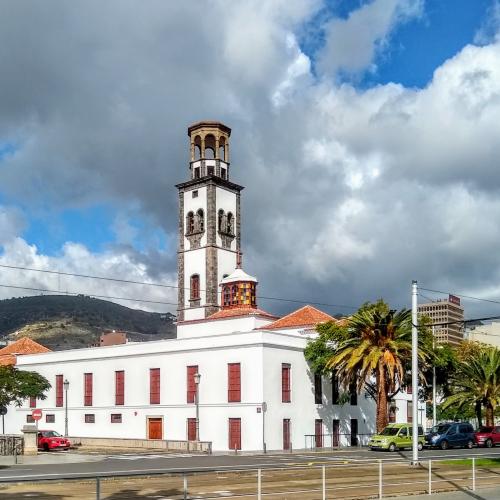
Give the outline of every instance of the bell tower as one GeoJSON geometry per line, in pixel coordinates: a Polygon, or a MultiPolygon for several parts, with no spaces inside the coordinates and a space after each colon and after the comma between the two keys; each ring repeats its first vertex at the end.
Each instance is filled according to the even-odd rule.
{"type": "Polygon", "coordinates": [[[185,321],[203,319],[218,311],[221,304],[221,295],[219,291],[219,283],[237,267],[240,250],[240,193],[243,187],[230,182],[229,140],[232,130],[221,122],[204,121],[195,123],[188,128],[190,147],[189,180],[176,186],[179,191],[178,304],[177,321],[185,321]]]}

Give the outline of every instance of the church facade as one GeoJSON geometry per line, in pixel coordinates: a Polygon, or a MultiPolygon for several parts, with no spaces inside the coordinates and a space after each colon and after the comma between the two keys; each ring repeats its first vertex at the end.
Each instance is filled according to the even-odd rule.
{"type": "MultiPolygon", "coordinates": [[[[258,308],[258,281],[241,268],[241,227],[240,198],[242,187],[230,181],[229,142],[231,129],[219,122],[200,122],[189,127],[190,150],[189,181],[179,184],[178,317],[177,339],[21,355],[17,356],[17,368],[41,372],[52,385],[45,400],[31,400],[19,408],[10,408],[6,421],[6,432],[17,433],[30,419],[32,408],[41,408],[44,415],[39,427],[53,429],[68,436],[211,441],[213,450],[275,450],[363,444],[375,430],[375,403],[364,394],[343,394],[334,378],[313,374],[305,360],[304,350],[317,324],[336,319],[309,305],[280,318],[258,308]]],[[[391,414],[395,421],[406,422],[411,413],[411,396],[399,393],[391,414]]]]}

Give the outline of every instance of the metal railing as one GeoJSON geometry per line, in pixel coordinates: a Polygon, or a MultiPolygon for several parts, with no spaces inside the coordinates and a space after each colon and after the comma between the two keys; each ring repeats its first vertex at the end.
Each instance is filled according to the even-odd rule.
{"type": "Polygon", "coordinates": [[[15,435],[0,435],[0,456],[15,456],[22,455],[24,451],[24,440],[23,436],[15,435]]]}
{"type": "MultiPolygon", "coordinates": [[[[0,477],[3,493],[10,493],[5,483],[37,484],[62,483],[62,492],[68,489],[68,480],[91,487],[90,481],[94,481],[94,490],[86,492],[85,498],[103,500],[107,497],[114,498],[126,498],[134,482],[143,481],[134,488],[137,493],[142,487],[152,494],[155,488],[164,496],[166,491],[169,498],[183,499],[250,498],[262,499],[295,498],[302,500],[376,497],[380,499],[396,495],[412,493],[424,493],[431,495],[439,491],[475,491],[479,488],[490,486],[500,487],[500,453],[467,458],[452,456],[437,459],[423,460],[416,466],[403,459],[356,460],[349,463],[319,464],[313,463],[282,467],[246,467],[235,469],[231,467],[201,468],[189,471],[183,470],[146,471],[125,473],[89,474],[76,474],[68,478],[42,476],[25,481],[14,478],[5,479],[0,477]],[[126,479],[127,490],[115,491],[123,486],[123,481],[106,481],[118,477],[126,479]],[[484,459],[491,460],[491,464],[486,463],[484,459]]],[[[72,491],[76,488],[73,484],[72,491]]]]}
{"type": "Polygon", "coordinates": [[[323,434],[319,435],[313,434],[304,435],[304,448],[309,450],[318,449],[332,449],[346,447],[356,447],[367,446],[369,441],[373,434],[371,433],[362,434],[340,433],[335,434],[329,433],[331,434],[323,434]]]}

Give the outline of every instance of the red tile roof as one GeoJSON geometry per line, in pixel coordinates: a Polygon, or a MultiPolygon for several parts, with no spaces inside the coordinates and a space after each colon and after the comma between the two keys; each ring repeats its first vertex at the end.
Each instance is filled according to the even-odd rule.
{"type": "Polygon", "coordinates": [[[309,305],[307,305],[299,309],[266,326],[260,328],[266,330],[304,327],[311,326],[330,321],[335,321],[335,318],[309,305]]]}
{"type": "Polygon", "coordinates": [[[243,316],[259,316],[271,319],[277,319],[278,317],[264,311],[260,309],[247,307],[245,308],[237,308],[223,309],[213,314],[206,319],[210,319],[208,320],[216,319],[231,318],[243,316]]]}
{"type": "Polygon", "coordinates": [[[27,337],[23,337],[0,350],[0,365],[9,365],[16,364],[16,359],[15,355],[31,354],[35,354],[47,352],[51,350],[27,337]]]}

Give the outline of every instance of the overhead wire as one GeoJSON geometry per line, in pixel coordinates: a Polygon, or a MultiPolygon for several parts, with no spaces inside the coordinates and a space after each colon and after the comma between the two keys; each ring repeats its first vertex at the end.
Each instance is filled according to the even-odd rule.
{"type": "MultiPolygon", "coordinates": [[[[5,268],[9,269],[44,273],[62,276],[67,276],[108,281],[130,284],[153,286],[174,289],[180,289],[179,285],[171,285],[153,282],[149,282],[130,280],[125,279],[75,273],[19,266],[0,264],[0,268],[5,268]]],[[[357,310],[360,306],[356,306],[341,304],[334,304],[297,299],[259,295],[256,297],[260,300],[270,300],[301,304],[307,304],[326,307],[357,310]]],[[[138,302],[149,302],[141,299],[114,299],[117,300],[134,300],[138,302]]],[[[157,302],[166,304],[177,305],[176,304],[165,302],[157,302]]],[[[189,290],[189,287],[184,287],[185,292],[189,290]]],[[[85,293],[85,295],[97,296],[93,294],[89,294],[85,293]]],[[[200,289],[200,292],[207,291],[200,289]]],[[[15,288],[13,285],[11,288],[15,288]]],[[[155,303],[153,300],[151,303],[155,303]]]]}

